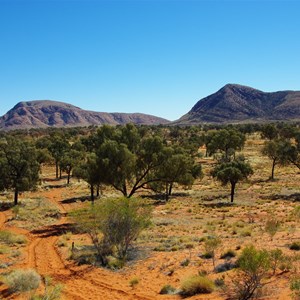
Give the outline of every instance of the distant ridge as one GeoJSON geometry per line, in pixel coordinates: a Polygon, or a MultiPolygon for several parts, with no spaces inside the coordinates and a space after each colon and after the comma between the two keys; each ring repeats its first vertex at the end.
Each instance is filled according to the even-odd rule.
{"type": "Polygon", "coordinates": [[[228,123],[282,121],[300,120],[300,91],[281,91],[268,93],[246,86],[235,84],[227,84],[215,93],[198,101],[190,111],[172,124],[181,125],[189,125],[203,123],[228,123]]]}
{"type": "Polygon", "coordinates": [[[49,100],[36,100],[34,101],[20,102],[0,118],[0,130],[6,130],[53,127],[81,127],[95,125],[107,124],[114,125],[130,123],[138,124],[151,125],[165,124],[169,122],[168,120],[154,116],[140,113],[116,113],[96,112],[84,110],[80,108],[67,103],[49,100]]]}

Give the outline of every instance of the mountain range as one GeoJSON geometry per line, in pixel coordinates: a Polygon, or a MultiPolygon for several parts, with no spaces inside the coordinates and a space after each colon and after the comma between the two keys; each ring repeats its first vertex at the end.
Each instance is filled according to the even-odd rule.
{"type": "Polygon", "coordinates": [[[178,120],[174,122],[174,124],[187,125],[203,123],[230,123],[280,121],[300,120],[300,91],[289,91],[265,92],[246,86],[234,84],[227,84],[215,93],[198,101],[188,113],[183,116],[178,120]]]}
{"type": "Polygon", "coordinates": [[[215,93],[200,100],[194,105],[190,111],[177,120],[172,122],[165,119],[150,115],[139,113],[112,113],[88,111],[66,103],[49,100],[40,100],[24,102],[20,102],[0,118],[0,130],[54,127],[80,127],[105,124],[116,125],[129,123],[151,125],[165,124],[176,125],[194,125],[206,123],[218,123],[222,124],[233,123],[245,123],[279,121],[300,121],[300,91],[289,91],[265,92],[246,86],[235,84],[227,84],[215,93]]]}
{"type": "Polygon", "coordinates": [[[37,100],[35,101],[21,102],[16,105],[3,116],[0,119],[0,129],[5,130],[35,128],[58,127],[80,127],[105,124],[116,125],[129,123],[151,125],[165,124],[169,122],[168,120],[154,116],[140,113],[112,113],[88,111],[66,103],[48,100],[37,100]]]}

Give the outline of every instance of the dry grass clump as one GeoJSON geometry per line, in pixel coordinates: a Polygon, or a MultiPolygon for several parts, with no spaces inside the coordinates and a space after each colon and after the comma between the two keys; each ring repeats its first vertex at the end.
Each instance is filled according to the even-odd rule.
{"type": "Polygon", "coordinates": [[[195,275],[197,276],[193,276],[189,277],[182,282],[181,287],[181,294],[184,296],[192,296],[198,294],[205,294],[212,293],[214,290],[215,286],[213,282],[208,278],[204,276],[195,275]]]}
{"type": "Polygon", "coordinates": [[[0,233],[0,243],[6,244],[7,245],[22,244],[26,244],[27,240],[26,240],[25,236],[16,234],[13,233],[5,230],[1,230],[0,233]]]}
{"type": "Polygon", "coordinates": [[[12,292],[24,292],[34,290],[38,288],[41,282],[41,278],[39,274],[34,270],[30,269],[26,270],[15,270],[13,271],[5,277],[5,282],[6,284],[12,292]]]}

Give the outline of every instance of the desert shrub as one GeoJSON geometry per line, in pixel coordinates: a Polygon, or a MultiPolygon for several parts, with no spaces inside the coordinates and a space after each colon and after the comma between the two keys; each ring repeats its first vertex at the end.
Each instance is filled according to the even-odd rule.
{"type": "Polygon", "coordinates": [[[78,210],[72,213],[71,216],[81,231],[87,233],[90,237],[97,251],[97,257],[103,265],[107,265],[107,256],[115,256],[119,259],[125,261],[126,259],[129,248],[140,233],[144,229],[150,225],[151,211],[150,207],[141,200],[140,199],[126,198],[104,199],[100,204],[96,204],[86,209],[78,210]]]}
{"type": "Polygon", "coordinates": [[[289,244],[289,249],[292,250],[299,251],[300,249],[300,243],[298,240],[297,242],[293,242],[290,246],[289,244]]]}
{"type": "Polygon", "coordinates": [[[197,276],[192,276],[184,280],[181,285],[181,294],[184,296],[192,296],[198,294],[207,294],[213,292],[214,288],[215,287],[213,282],[208,278],[203,276],[199,276],[195,275],[197,276]]]}
{"type": "Polygon", "coordinates": [[[30,269],[26,270],[15,270],[6,276],[5,281],[5,282],[9,288],[12,292],[24,292],[33,290],[38,288],[40,284],[41,280],[41,278],[39,274],[34,270],[30,269]]]}
{"type": "Polygon", "coordinates": [[[252,245],[243,249],[243,250],[237,262],[238,267],[236,277],[233,281],[233,293],[237,299],[242,300],[252,299],[257,293],[262,286],[262,280],[266,277],[267,273],[270,268],[270,257],[268,251],[264,250],[258,250],[252,245]]]}
{"type": "Polygon", "coordinates": [[[135,277],[133,278],[129,281],[129,283],[130,287],[135,288],[135,286],[137,286],[139,282],[139,278],[135,277]]]}
{"type": "Polygon", "coordinates": [[[8,231],[0,231],[0,242],[4,243],[5,244],[11,245],[16,244],[25,244],[27,241],[25,237],[25,236],[12,233],[8,231]]]}
{"type": "Polygon", "coordinates": [[[29,300],[57,300],[61,298],[61,294],[63,287],[61,284],[54,284],[51,277],[45,277],[44,280],[45,287],[43,295],[35,295],[29,300]]]}
{"type": "Polygon", "coordinates": [[[293,292],[293,295],[295,299],[300,299],[300,277],[295,277],[294,279],[293,277],[290,283],[290,288],[293,292]]]}
{"type": "Polygon", "coordinates": [[[176,288],[175,288],[172,286],[168,284],[168,285],[163,286],[159,293],[160,294],[165,295],[167,294],[171,295],[176,294],[176,288]]]}
{"type": "Polygon", "coordinates": [[[273,240],[274,235],[276,234],[280,227],[280,221],[279,221],[274,218],[271,218],[267,220],[265,226],[265,230],[269,235],[271,240],[273,240]]]}
{"type": "Polygon", "coordinates": [[[190,259],[186,258],[188,259],[184,259],[180,264],[182,266],[188,266],[190,262],[190,259]]]}
{"type": "Polygon", "coordinates": [[[271,267],[273,271],[273,275],[275,274],[276,270],[280,263],[281,262],[283,262],[284,258],[283,251],[277,248],[278,249],[274,249],[269,252],[270,256],[270,261],[271,267]]]}
{"type": "Polygon", "coordinates": [[[215,254],[216,250],[220,247],[221,243],[222,243],[220,238],[216,236],[211,236],[207,238],[204,243],[204,247],[206,252],[206,255],[210,255],[211,259],[212,258],[214,270],[215,268],[215,254]]]}

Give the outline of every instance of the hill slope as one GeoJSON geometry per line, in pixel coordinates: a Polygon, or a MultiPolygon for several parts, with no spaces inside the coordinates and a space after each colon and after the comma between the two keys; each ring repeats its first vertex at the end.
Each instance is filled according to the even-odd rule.
{"type": "Polygon", "coordinates": [[[228,84],[215,93],[198,101],[189,112],[173,123],[178,124],[216,123],[252,122],[300,120],[300,91],[283,91],[268,93],[245,86],[233,84],[228,84]]]}
{"type": "Polygon", "coordinates": [[[149,115],[138,113],[128,114],[130,113],[111,113],[87,111],[66,103],[48,100],[36,100],[38,101],[20,102],[0,118],[0,129],[5,130],[33,128],[58,127],[75,127],[106,124],[114,125],[130,123],[150,125],[157,124],[165,124],[169,122],[165,119],[149,115]]]}

